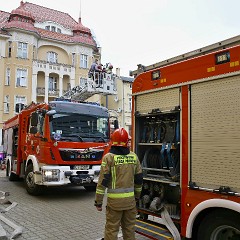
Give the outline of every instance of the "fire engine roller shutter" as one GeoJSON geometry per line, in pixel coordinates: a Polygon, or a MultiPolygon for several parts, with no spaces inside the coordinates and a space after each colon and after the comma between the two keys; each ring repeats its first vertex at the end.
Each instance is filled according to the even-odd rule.
{"type": "Polygon", "coordinates": [[[240,176],[239,172],[240,166],[240,90],[240,75],[233,77],[225,78],[208,82],[193,84],[191,87],[191,134],[192,141],[191,152],[191,181],[196,183],[199,186],[213,189],[218,188],[221,186],[228,186],[234,191],[240,192],[240,176]]]}
{"type": "Polygon", "coordinates": [[[179,100],[179,96],[180,92],[178,87],[173,89],[166,89],[168,90],[154,92],[140,95],[136,97],[136,110],[140,113],[147,113],[152,111],[152,109],[156,109],[158,108],[161,110],[169,110],[174,109],[175,106],[179,106],[180,105],[179,100]]]}

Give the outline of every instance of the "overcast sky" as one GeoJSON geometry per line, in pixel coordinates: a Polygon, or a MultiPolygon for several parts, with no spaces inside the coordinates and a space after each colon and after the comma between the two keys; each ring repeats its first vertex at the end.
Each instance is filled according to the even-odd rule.
{"type": "MultiPolygon", "coordinates": [[[[240,0],[146,0],[82,0],[80,5],[80,0],[29,0],[29,2],[67,13],[78,21],[81,6],[81,17],[83,25],[93,30],[102,49],[102,63],[111,62],[115,68],[120,68],[121,76],[129,77],[129,70],[137,70],[137,64],[149,65],[220,41],[239,35],[240,17],[239,19],[240,0]]],[[[0,9],[9,13],[20,5],[20,0],[1,0],[0,9]]]]}

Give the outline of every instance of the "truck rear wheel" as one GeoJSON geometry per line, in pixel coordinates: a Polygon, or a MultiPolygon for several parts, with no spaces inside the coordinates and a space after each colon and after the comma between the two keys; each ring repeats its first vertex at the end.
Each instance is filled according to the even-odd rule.
{"type": "Polygon", "coordinates": [[[27,191],[30,195],[39,195],[41,194],[43,190],[43,186],[35,184],[34,180],[33,165],[31,164],[29,165],[28,165],[26,170],[25,177],[25,187],[27,191]]]}
{"type": "Polygon", "coordinates": [[[15,181],[19,180],[19,177],[11,171],[10,165],[8,161],[7,163],[6,170],[6,177],[8,177],[9,181],[15,181]]]}
{"type": "Polygon", "coordinates": [[[240,239],[240,222],[236,220],[239,219],[240,215],[232,211],[225,210],[221,210],[219,211],[215,211],[209,214],[203,221],[200,225],[198,232],[197,239],[198,240],[234,240],[240,239]]]}

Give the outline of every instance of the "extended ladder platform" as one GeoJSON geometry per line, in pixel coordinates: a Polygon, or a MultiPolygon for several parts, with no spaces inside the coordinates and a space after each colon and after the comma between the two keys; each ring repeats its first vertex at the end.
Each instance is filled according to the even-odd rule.
{"type": "Polygon", "coordinates": [[[135,232],[137,232],[137,233],[147,237],[150,239],[157,240],[174,240],[173,236],[172,235],[166,227],[166,226],[161,225],[156,223],[149,220],[141,220],[137,219],[135,227],[135,232]]]}
{"type": "Polygon", "coordinates": [[[114,74],[110,73],[94,73],[94,75],[90,76],[87,80],[85,84],[85,86],[76,86],[64,94],[61,98],[66,99],[70,99],[80,101],[84,101],[89,98],[95,94],[112,95],[117,94],[116,81],[116,77],[114,74]]]}

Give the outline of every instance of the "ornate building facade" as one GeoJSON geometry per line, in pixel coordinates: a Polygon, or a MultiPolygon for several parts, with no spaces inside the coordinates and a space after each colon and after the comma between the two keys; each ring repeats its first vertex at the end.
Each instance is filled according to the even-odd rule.
{"type": "MultiPolygon", "coordinates": [[[[67,13],[62,12],[27,2],[20,1],[20,6],[8,13],[0,10],[0,153],[2,142],[2,131],[3,123],[7,120],[20,112],[24,106],[34,102],[48,102],[63,95],[67,91],[76,86],[84,86],[88,77],[88,73],[93,61],[98,58],[101,63],[101,49],[97,44],[91,30],[83,25],[80,18],[77,22],[67,13]]],[[[87,100],[96,102],[108,108],[113,119],[117,118],[121,127],[125,127],[131,135],[131,87],[133,78],[124,77],[120,76],[120,69],[116,68],[117,95],[107,95],[96,94],[87,100]]]]}
{"type": "Polygon", "coordinates": [[[52,100],[57,97],[61,96],[67,91],[77,85],[82,85],[87,78],[89,69],[94,59],[101,59],[101,52],[90,29],[83,25],[80,17],[78,22],[73,19],[69,14],[27,2],[21,1],[19,7],[11,11],[11,13],[0,11],[0,129],[2,129],[3,122],[21,111],[24,105],[34,102],[47,102],[52,100]]]}

